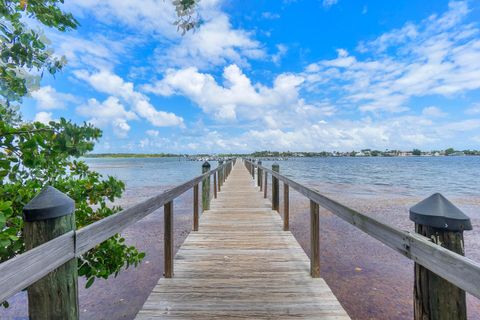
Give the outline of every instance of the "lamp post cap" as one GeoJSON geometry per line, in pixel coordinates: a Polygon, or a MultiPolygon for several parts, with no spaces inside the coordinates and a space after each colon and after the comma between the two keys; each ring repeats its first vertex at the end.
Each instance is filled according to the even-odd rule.
{"type": "Polygon", "coordinates": [[[29,222],[49,219],[69,215],[73,213],[75,208],[75,202],[70,197],[51,186],[46,186],[23,208],[23,214],[24,220],[29,222]]]}
{"type": "Polygon", "coordinates": [[[436,193],[410,208],[410,219],[417,224],[428,226],[449,231],[455,231],[472,230],[471,219],[452,203],[442,195],[440,193],[436,193]]]}

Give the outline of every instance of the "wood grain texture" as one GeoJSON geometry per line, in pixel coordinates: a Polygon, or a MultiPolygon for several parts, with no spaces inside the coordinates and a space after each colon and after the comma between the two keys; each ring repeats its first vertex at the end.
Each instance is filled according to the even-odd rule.
{"type": "Polygon", "coordinates": [[[0,265],[0,301],[3,301],[42,278],[49,273],[75,257],[74,248],[74,232],[71,231],[32,249],[5,262],[0,265]]]}
{"type": "Polygon", "coordinates": [[[164,205],[164,274],[165,278],[172,278],[174,273],[174,265],[173,261],[174,251],[173,252],[174,244],[174,240],[173,229],[174,231],[173,222],[173,202],[171,201],[164,205]]]}
{"type": "Polygon", "coordinates": [[[310,217],[311,215],[310,230],[311,239],[310,243],[311,247],[310,270],[310,275],[314,278],[320,278],[320,247],[319,249],[320,241],[320,237],[319,232],[320,234],[319,213],[319,205],[311,200],[310,203],[310,217]]]}
{"type": "Polygon", "coordinates": [[[196,184],[193,189],[193,231],[198,231],[199,223],[199,186],[200,185],[196,184]]]}
{"type": "MultiPolygon", "coordinates": [[[[466,320],[467,318],[466,295],[464,291],[415,262],[414,291],[414,320],[432,319],[445,320],[449,319],[466,320]]],[[[416,232],[431,239],[436,243],[443,247],[464,256],[464,246],[463,231],[450,231],[438,229],[426,225],[415,224],[415,228],[416,232]]]]}
{"type": "Polygon", "coordinates": [[[389,225],[386,223],[359,212],[344,205],[321,194],[317,191],[302,185],[288,178],[265,167],[260,166],[265,176],[269,173],[288,185],[292,188],[320,205],[334,214],[408,258],[412,260],[433,272],[474,296],[480,299],[480,263],[446,249],[434,243],[429,239],[414,232],[405,231],[389,225]]]}
{"type": "Polygon", "coordinates": [[[217,175],[215,174],[213,174],[214,180],[213,180],[214,196],[215,200],[217,197],[217,175]]]}
{"type": "Polygon", "coordinates": [[[323,279],[310,277],[309,273],[310,261],[291,233],[283,231],[283,222],[277,212],[271,209],[271,203],[264,198],[250,172],[239,162],[233,169],[217,198],[211,202],[211,208],[202,215],[200,221],[200,231],[189,235],[175,257],[175,276],[171,279],[160,279],[136,319],[338,319],[350,319],[323,279]]]}
{"type": "Polygon", "coordinates": [[[284,183],[284,220],[284,225],[283,230],[285,231],[289,231],[289,219],[290,221],[289,214],[289,185],[284,183]]]}
{"type": "MultiPolygon", "coordinates": [[[[78,281],[77,258],[73,258],[46,275],[28,287],[28,307],[29,319],[34,320],[67,319],[75,320],[79,318],[78,281]]],[[[25,221],[23,227],[25,246],[25,250],[30,250],[58,237],[64,234],[74,231],[76,227],[75,212],[67,215],[42,220],[30,221],[25,221]]]]}

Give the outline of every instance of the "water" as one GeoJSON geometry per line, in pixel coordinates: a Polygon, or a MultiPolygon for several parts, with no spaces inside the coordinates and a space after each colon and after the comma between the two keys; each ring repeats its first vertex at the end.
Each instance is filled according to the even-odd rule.
{"type": "MultiPolygon", "coordinates": [[[[301,183],[318,188],[327,193],[347,193],[353,196],[395,195],[412,196],[425,196],[437,192],[443,193],[445,196],[476,197],[480,196],[480,157],[393,157],[389,158],[377,157],[354,158],[342,157],[337,158],[329,157],[327,158],[294,158],[284,161],[278,161],[281,173],[301,183]]],[[[127,190],[142,188],[175,185],[199,175],[201,171],[202,162],[196,161],[188,161],[182,158],[97,158],[85,160],[91,168],[105,175],[112,175],[126,182],[127,190]]],[[[271,167],[272,161],[263,161],[264,166],[271,167]]],[[[217,162],[211,162],[212,169],[217,166],[217,162]]]]}
{"type": "MultiPolygon", "coordinates": [[[[202,174],[202,162],[198,161],[188,161],[183,158],[85,158],[84,161],[94,170],[104,175],[110,175],[122,180],[126,183],[127,190],[139,188],[160,187],[177,185],[202,174]]],[[[210,162],[212,170],[218,166],[217,161],[210,162]]]]}

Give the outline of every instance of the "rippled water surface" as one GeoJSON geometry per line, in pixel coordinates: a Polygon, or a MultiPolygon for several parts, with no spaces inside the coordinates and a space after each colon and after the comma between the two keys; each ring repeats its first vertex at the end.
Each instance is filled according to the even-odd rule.
{"type": "MultiPolygon", "coordinates": [[[[354,195],[375,195],[381,193],[391,193],[409,196],[421,196],[436,192],[440,192],[448,196],[480,196],[480,157],[395,157],[389,158],[377,157],[367,158],[329,157],[327,158],[294,158],[279,162],[281,172],[299,182],[323,188],[330,193],[347,192],[354,195]]],[[[178,184],[200,174],[202,162],[196,161],[187,161],[182,158],[112,159],[86,159],[92,168],[102,173],[115,176],[125,181],[128,189],[132,188],[178,184]]],[[[263,165],[271,167],[272,161],[263,161],[263,165]]],[[[217,162],[211,162],[212,169],[217,166],[217,162]]]]}

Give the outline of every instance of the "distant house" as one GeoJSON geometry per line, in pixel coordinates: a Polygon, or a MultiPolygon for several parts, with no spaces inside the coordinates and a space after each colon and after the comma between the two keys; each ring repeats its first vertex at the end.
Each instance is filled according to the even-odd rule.
{"type": "Polygon", "coordinates": [[[465,153],[461,151],[458,151],[454,152],[448,155],[451,156],[465,156],[465,153]]]}

